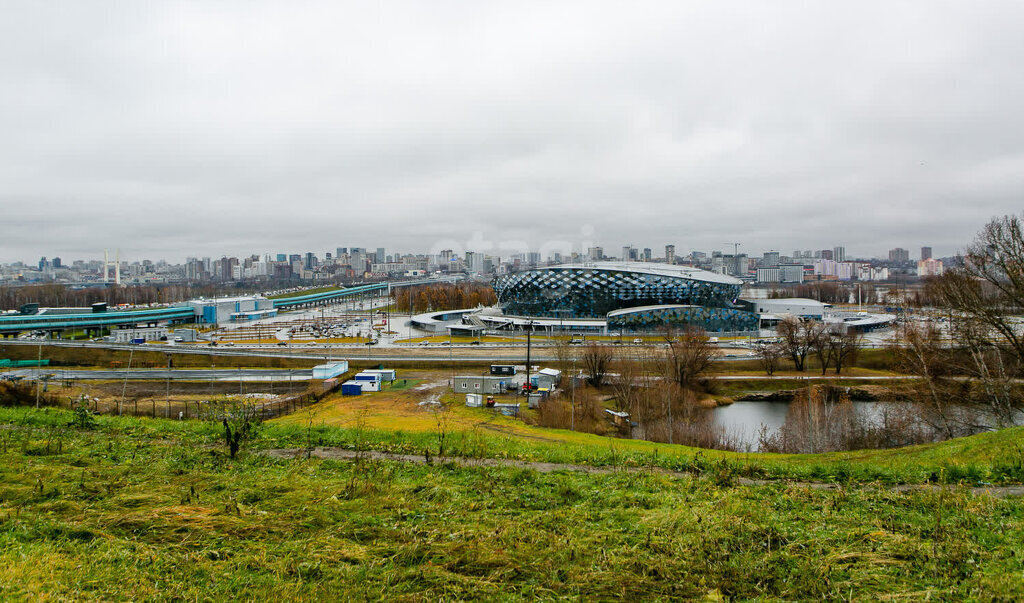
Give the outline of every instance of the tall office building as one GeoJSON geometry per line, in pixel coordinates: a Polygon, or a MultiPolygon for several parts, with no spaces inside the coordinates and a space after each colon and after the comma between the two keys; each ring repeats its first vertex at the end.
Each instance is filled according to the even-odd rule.
{"type": "Polygon", "coordinates": [[[386,260],[385,248],[381,247],[376,248],[376,263],[384,263],[386,260]]]}
{"type": "Polygon", "coordinates": [[[769,252],[764,252],[762,260],[762,267],[767,268],[775,268],[779,266],[780,257],[780,253],[776,251],[767,251],[769,252]]]}

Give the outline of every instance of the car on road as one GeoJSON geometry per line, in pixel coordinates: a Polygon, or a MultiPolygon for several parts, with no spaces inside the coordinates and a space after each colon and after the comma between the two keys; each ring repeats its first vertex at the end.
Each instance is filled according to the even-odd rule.
{"type": "Polygon", "coordinates": [[[429,341],[422,341],[418,344],[421,346],[427,346],[431,345],[431,342],[429,341]]]}
{"type": "Polygon", "coordinates": [[[642,344],[643,342],[644,341],[640,338],[634,338],[632,343],[635,344],[642,344]]]}

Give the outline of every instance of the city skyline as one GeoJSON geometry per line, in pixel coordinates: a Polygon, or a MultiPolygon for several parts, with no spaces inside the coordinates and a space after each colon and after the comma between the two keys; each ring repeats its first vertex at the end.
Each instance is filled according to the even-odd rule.
{"type": "MultiPolygon", "coordinates": [[[[182,259],[162,257],[128,257],[119,249],[103,249],[94,256],[77,257],[58,254],[40,256],[37,260],[17,258],[10,259],[0,258],[0,265],[21,264],[31,266],[40,261],[57,259],[65,268],[72,262],[101,262],[105,252],[109,255],[112,264],[116,253],[122,263],[163,262],[172,265],[180,265],[194,259],[218,260],[222,258],[258,258],[281,262],[283,257],[312,255],[319,259],[338,257],[338,252],[349,247],[335,247],[326,251],[301,250],[296,249],[281,251],[254,251],[211,254],[179,254],[182,259]]],[[[651,256],[646,260],[641,257],[624,258],[621,254],[610,253],[620,247],[595,245],[585,249],[571,251],[586,259],[590,250],[601,249],[605,257],[618,258],[631,261],[664,261],[666,257],[666,247],[673,247],[673,259],[685,260],[695,253],[707,256],[717,252],[731,258],[736,250],[742,256],[757,259],[773,254],[779,257],[793,259],[833,259],[834,251],[845,247],[824,248],[820,247],[782,251],[785,247],[750,251],[743,248],[742,243],[735,251],[724,247],[703,250],[688,248],[685,252],[675,251],[681,247],[670,243],[652,248],[631,245],[623,246],[621,250],[631,249],[635,252],[651,251],[651,256]]],[[[908,248],[897,247],[869,255],[846,253],[844,257],[835,261],[893,261],[893,251],[905,252],[906,261],[936,257],[956,257],[957,254],[934,254],[931,246],[912,246],[908,248]]],[[[536,255],[544,261],[563,255],[557,252],[542,254],[532,249],[504,253],[477,251],[473,249],[443,250],[432,253],[428,250],[403,249],[400,255],[423,256],[436,256],[449,252],[458,257],[479,252],[480,256],[506,259],[536,255]]],[[[385,251],[385,256],[390,257],[394,254],[391,248],[364,247],[351,247],[364,255],[375,256],[377,252],[385,251]]],[[[561,256],[569,261],[571,254],[561,256]]]]}

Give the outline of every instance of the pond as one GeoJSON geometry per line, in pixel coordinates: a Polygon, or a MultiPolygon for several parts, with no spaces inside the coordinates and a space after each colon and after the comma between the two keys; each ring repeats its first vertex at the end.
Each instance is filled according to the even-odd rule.
{"type": "MultiPolygon", "coordinates": [[[[720,427],[729,438],[740,450],[759,451],[759,434],[764,427],[769,435],[776,433],[785,423],[791,401],[738,401],[731,404],[717,407],[709,411],[715,426],[720,427]]],[[[852,401],[854,412],[868,422],[878,422],[887,410],[906,409],[906,402],[874,401],[852,401]]],[[[983,413],[978,416],[979,424],[996,424],[995,418],[983,413]]],[[[1018,425],[1024,424],[1024,412],[1018,412],[1014,418],[1014,423],[1018,425]]]]}

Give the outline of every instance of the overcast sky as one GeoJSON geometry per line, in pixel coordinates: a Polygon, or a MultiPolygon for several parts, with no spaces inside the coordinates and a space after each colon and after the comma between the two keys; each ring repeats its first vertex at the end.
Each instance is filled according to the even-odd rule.
{"type": "Polygon", "coordinates": [[[846,247],[848,255],[871,257],[899,245],[916,257],[922,244],[948,255],[968,242],[990,217],[1024,210],[1024,2],[594,2],[226,2],[163,3],[158,2],[4,2],[0,31],[0,261],[101,258],[103,248],[120,248],[127,259],[313,252],[356,246],[416,253],[439,248],[502,250],[600,246],[617,256],[623,245],[705,250],[763,251],[846,247]]]}

